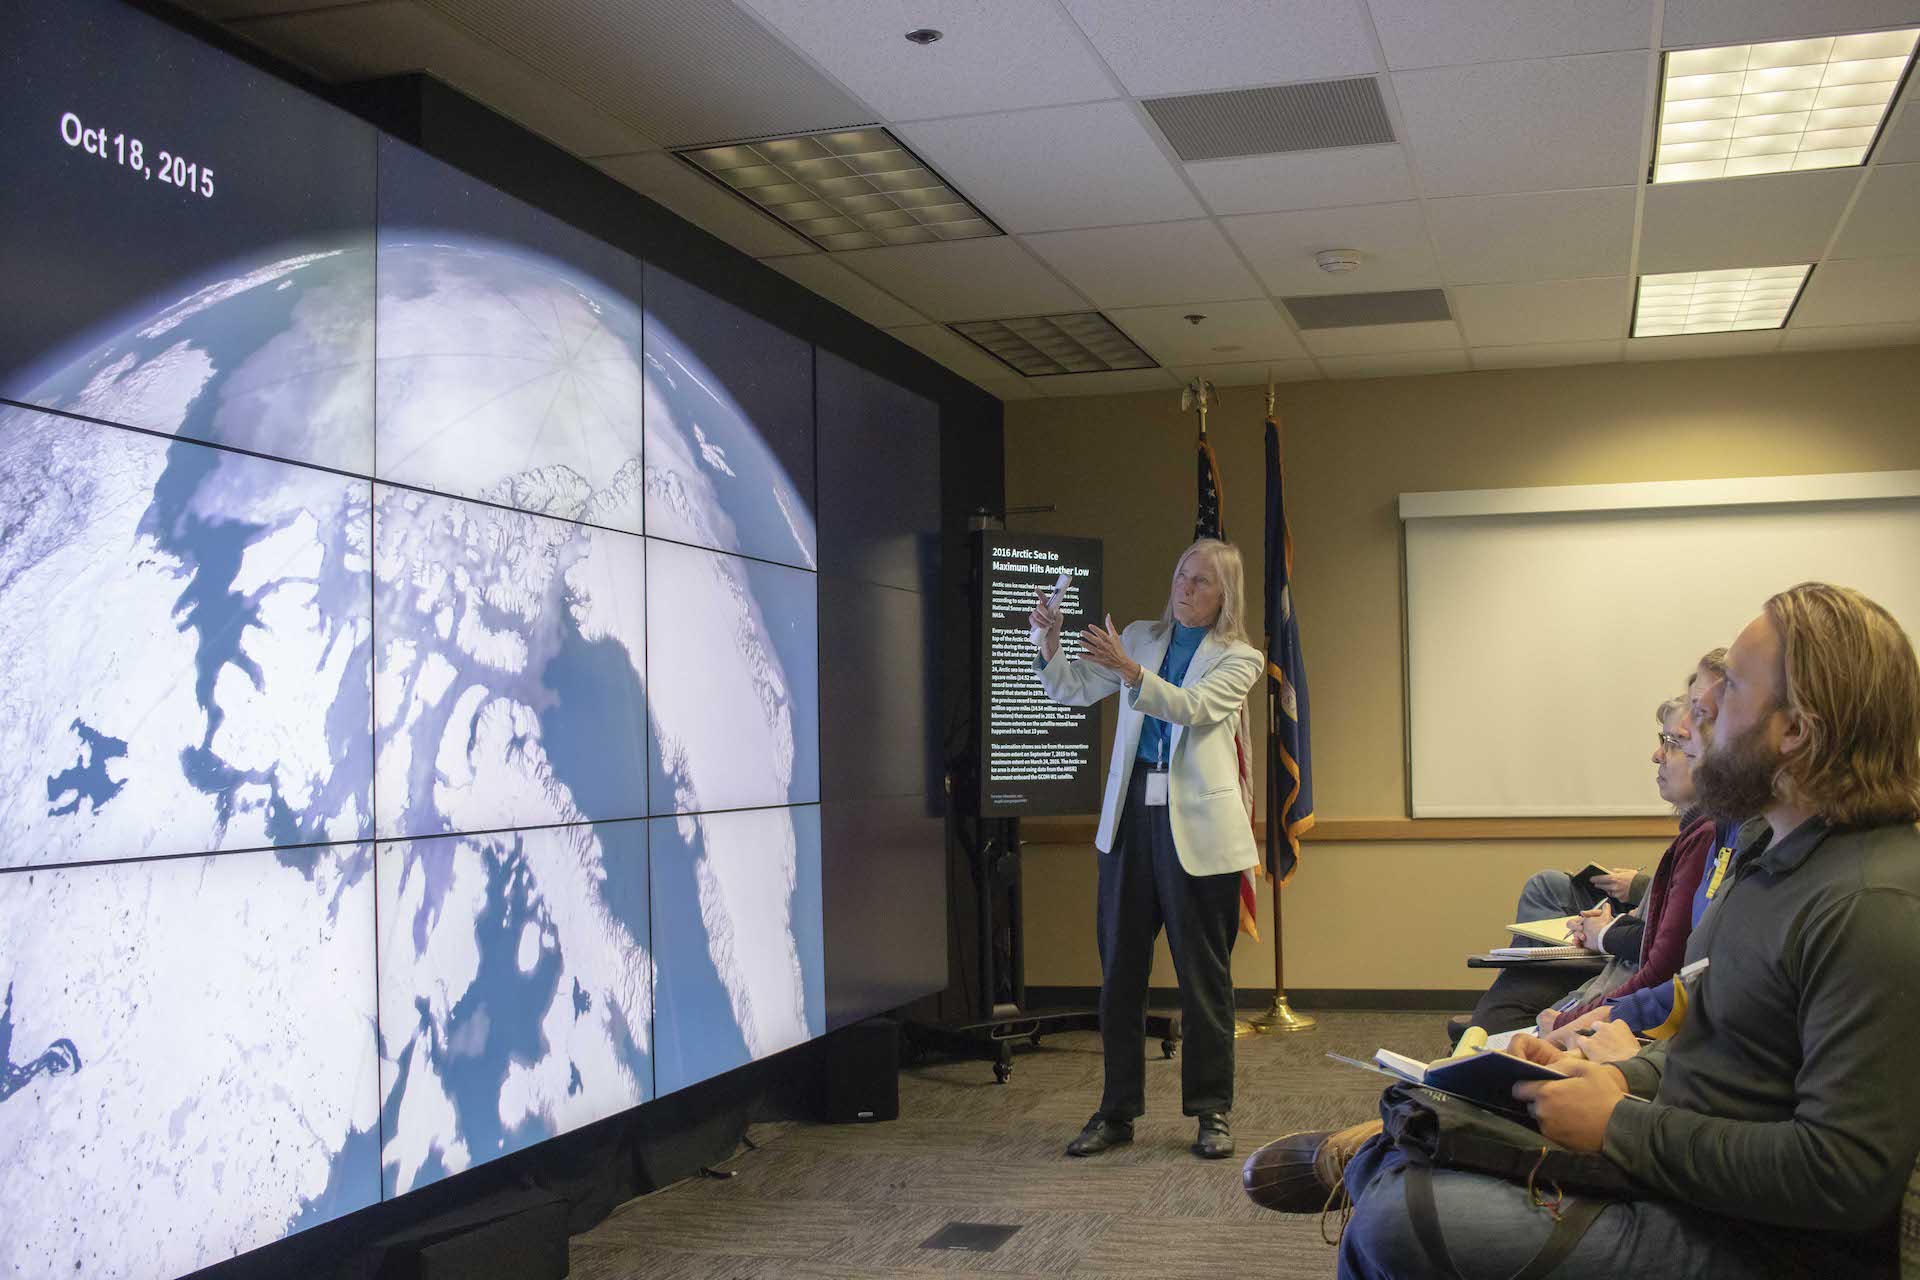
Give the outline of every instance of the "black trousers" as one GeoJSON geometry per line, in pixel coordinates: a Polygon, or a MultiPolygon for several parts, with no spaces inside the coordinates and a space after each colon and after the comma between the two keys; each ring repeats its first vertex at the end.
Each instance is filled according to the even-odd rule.
{"type": "Polygon", "coordinates": [[[1480,998],[1472,1015],[1472,1024],[1492,1034],[1534,1028],[1540,1011],[1563,998],[1595,974],[1593,969],[1561,969],[1554,966],[1523,965],[1503,969],[1480,998]]]}
{"type": "Polygon", "coordinates": [[[1181,993],[1183,1111],[1188,1115],[1231,1110],[1234,1084],[1234,993],[1229,960],[1238,929],[1239,872],[1193,877],[1180,865],[1171,830],[1168,807],[1145,805],[1147,769],[1138,766],[1132,777],[1111,852],[1099,857],[1097,932],[1103,975],[1099,1009],[1104,1051],[1105,1080],[1100,1112],[1116,1119],[1131,1119],[1144,1113],[1146,1011],[1155,940],[1165,926],[1181,993]]]}

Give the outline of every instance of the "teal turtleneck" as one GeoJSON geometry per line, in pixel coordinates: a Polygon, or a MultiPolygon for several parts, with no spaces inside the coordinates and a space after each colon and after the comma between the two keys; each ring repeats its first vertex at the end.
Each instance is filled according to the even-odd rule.
{"type": "MultiPolygon", "coordinates": [[[[1172,636],[1157,674],[1175,686],[1182,683],[1195,653],[1209,631],[1208,627],[1190,627],[1174,622],[1172,636]]],[[[1170,727],[1166,722],[1149,716],[1143,724],[1137,755],[1139,759],[1155,765],[1169,763],[1165,757],[1170,751],[1170,727]]]]}

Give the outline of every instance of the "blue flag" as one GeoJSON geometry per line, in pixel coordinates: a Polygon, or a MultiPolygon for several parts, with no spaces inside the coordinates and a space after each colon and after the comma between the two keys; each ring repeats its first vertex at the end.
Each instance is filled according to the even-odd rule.
{"type": "Polygon", "coordinates": [[[1279,426],[1270,415],[1265,424],[1266,478],[1267,482],[1265,539],[1268,723],[1266,867],[1284,884],[1298,866],[1300,838],[1314,823],[1307,684],[1290,584],[1293,550],[1285,513],[1279,426]]]}

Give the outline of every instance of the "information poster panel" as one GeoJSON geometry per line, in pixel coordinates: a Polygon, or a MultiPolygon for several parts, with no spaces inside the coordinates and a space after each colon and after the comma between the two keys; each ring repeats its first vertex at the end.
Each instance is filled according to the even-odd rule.
{"type": "Polygon", "coordinates": [[[987,530],[977,535],[982,627],[980,815],[987,818],[1097,813],[1101,795],[1098,748],[1099,714],[1096,706],[1078,707],[1056,704],[1047,697],[1033,663],[1037,653],[1028,618],[1040,594],[1059,592],[1063,612],[1062,647],[1069,659],[1080,656],[1079,632],[1102,617],[1102,545],[1100,540],[987,530]]]}

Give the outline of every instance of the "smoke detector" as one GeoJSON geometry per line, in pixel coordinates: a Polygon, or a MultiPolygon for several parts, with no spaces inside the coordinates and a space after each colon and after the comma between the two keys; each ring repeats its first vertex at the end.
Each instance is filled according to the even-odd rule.
{"type": "Polygon", "coordinates": [[[1315,256],[1315,260],[1320,269],[1325,272],[1335,274],[1353,271],[1360,267],[1363,257],[1357,249],[1332,249],[1319,252],[1315,256]]]}

